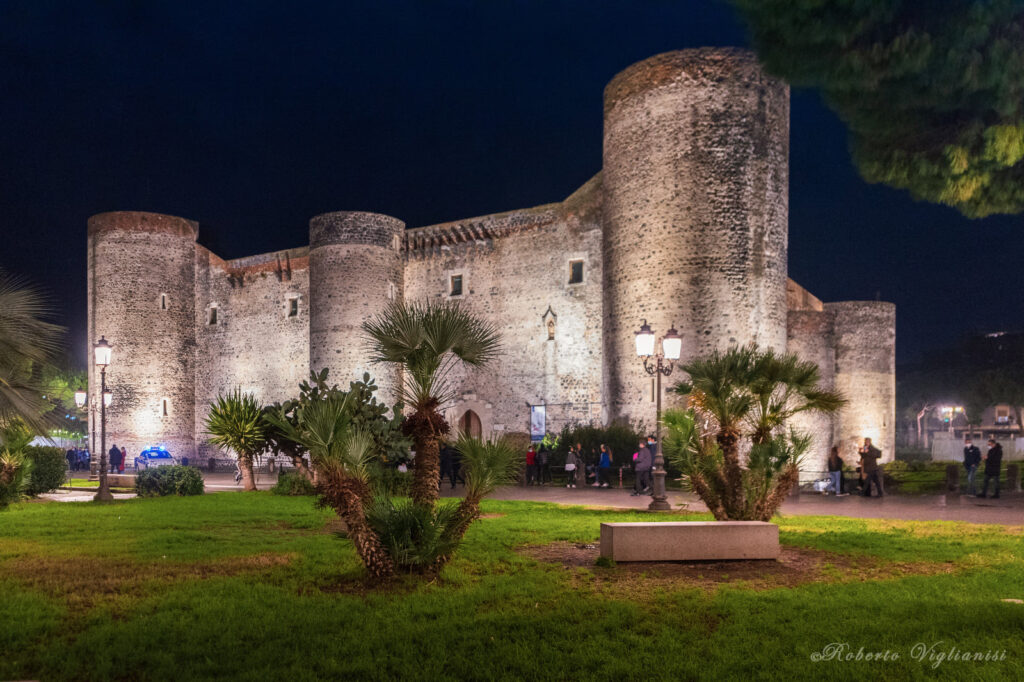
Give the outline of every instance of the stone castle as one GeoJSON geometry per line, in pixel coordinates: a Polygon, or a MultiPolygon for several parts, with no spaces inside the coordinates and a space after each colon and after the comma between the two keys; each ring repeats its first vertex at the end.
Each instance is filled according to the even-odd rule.
{"type": "MultiPolygon", "coordinates": [[[[451,423],[478,433],[528,431],[531,404],[546,404],[548,432],[571,422],[606,422],[623,417],[654,423],[654,384],[635,355],[634,333],[645,319],[660,335],[674,325],[683,337],[682,360],[745,342],[794,352],[819,364],[826,385],[844,391],[850,403],[834,417],[805,417],[801,425],[815,433],[815,446],[805,461],[805,477],[817,476],[832,443],[851,457],[854,442],[868,435],[890,460],[894,449],[894,305],[875,301],[822,302],[787,278],[789,93],[786,84],[763,73],[753,55],[741,50],[704,48],[666,53],[635,64],[617,75],[604,90],[603,169],[563,202],[411,229],[397,218],[365,212],[334,212],[311,218],[309,246],[226,261],[197,243],[197,222],[143,211],[94,215],[88,222],[88,334],[93,342],[103,334],[114,346],[114,362],[106,374],[114,399],[108,413],[108,439],[134,452],[161,443],[178,456],[213,456],[202,426],[208,405],[218,394],[239,386],[270,402],[292,397],[310,369],[330,368],[331,378],[342,386],[370,371],[388,400],[401,377],[390,367],[369,365],[360,324],[393,301],[454,300],[497,325],[503,339],[503,354],[486,368],[455,375],[459,398],[447,411],[451,423]]],[[[99,392],[99,374],[91,368],[90,389],[99,392]]]]}

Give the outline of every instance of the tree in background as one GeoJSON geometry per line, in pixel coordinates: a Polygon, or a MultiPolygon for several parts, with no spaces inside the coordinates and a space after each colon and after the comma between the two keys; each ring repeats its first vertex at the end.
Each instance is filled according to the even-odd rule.
{"type": "Polygon", "coordinates": [[[1024,211],[1024,4],[1017,0],[945,0],[936,3],[919,0],[799,0],[732,0],[750,29],[753,44],[766,69],[797,87],[820,88],[826,102],[848,126],[852,157],[865,180],[907,190],[917,199],[949,205],[971,218],[1024,211]]]}
{"type": "Polygon", "coordinates": [[[379,316],[364,323],[363,328],[371,343],[371,359],[375,362],[399,365],[403,373],[402,400],[412,410],[403,423],[404,432],[412,439],[415,452],[412,498],[417,505],[432,507],[438,498],[440,470],[439,445],[450,428],[441,411],[455,398],[450,380],[450,372],[459,365],[478,367],[487,364],[499,350],[499,337],[494,327],[480,318],[462,309],[458,302],[440,302],[414,303],[394,302],[379,316]]]}
{"type": "Polygon", "coordinates": [[[688,398],[689,409],[667,411],[663,418],[666,433],[663,446],[668,459],[682,470],[684,478],[718,520],[769,520],[799,477],[799,460],[810,444],[810,437],[788,428],[787,421],[801,412],[834,412],[846,402],[838,393],[819,389],[820,375],[817,365],[799,360],[795,355],[778,353],[751,345],[714,353],[681,366],[689,378],[676,386],[675,392],[688,398]]]}
{"type": "Polygon", "coordinates": [[[244,490],[255,491],[254,463],[267,448],[266,431],[263,408],[254,395],[236,388],[233,392],[226,396],[219,396],[212,405],[206,419],[206,430],[210,437],[211,443],[226,450],[232,451],[236,454],[242,475],[244,490]]]}

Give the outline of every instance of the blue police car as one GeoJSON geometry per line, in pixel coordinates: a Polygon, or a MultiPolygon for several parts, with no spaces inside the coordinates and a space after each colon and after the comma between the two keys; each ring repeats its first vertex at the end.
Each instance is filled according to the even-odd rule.
{"type": "Polygon", "coordinates": [[[154,446],[143,450],[135,459],[135,467],[137,470],[163,466],[175,465],[174,459],[171,455],[164,447],[158,446],[154,446]]]}

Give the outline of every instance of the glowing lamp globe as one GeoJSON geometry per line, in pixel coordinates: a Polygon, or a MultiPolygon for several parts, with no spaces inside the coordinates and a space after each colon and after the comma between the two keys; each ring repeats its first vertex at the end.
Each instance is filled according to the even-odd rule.
{"type": "Polygon", "coordinates": [[[96,366],[101,367],[109,366],[111,361],[112,347],[102,335],[101,338],[96,344],[94,348],[95,362],[96,366]]]}
{"type": "Polygon", "coordinates": [[[674,324],[662,339],[662,345],[664,357],[669,360],[679,360],[681,353],[681,349],[682,339],[677,330],[675,329],[674,324]]]}
{"type": "Polygon", "coordinates": [[[87,394],[85,390],[80,390],[76,391],[74,395],[75,403],[78,408],[81,408],[85,406],[87,398],[87,394]]]}
{"type": "Polygon", "coordinates": [[[635,332],[637,356],[642,357],[648,357],[654,355],[655,336],[650,326],[645,319],[639,331],[635,332]]]}

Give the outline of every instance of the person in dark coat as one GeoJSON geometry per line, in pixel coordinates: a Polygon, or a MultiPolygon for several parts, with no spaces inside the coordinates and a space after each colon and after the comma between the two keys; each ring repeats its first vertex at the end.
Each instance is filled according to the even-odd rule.
{"type": "Polygon", "coordinates": [[[465,480],[461,474],[461,454],[457,448],[452,447],[450,448],[451,456],[450,480],[452,489],[456,488],[456,481],[461,482],[465,485],[465,480]]]}
{"type": "Polygon", "coordinates": [[[443,443],[441,447],[439,455],[440,469],[440,474],[439,483],[444,481],[446,477],[451,479],[453,489],[455,486],[452,474],[452,449],[447,443],[443,443]]]}
{"type": "Polygon", "coordinates": [[[982,493],[979,497],[985,498],[987,495],[989,484],[992,479],[995,482],[993,498],[1000,498],[1000,473],[1002,458],[1002,447],[992,437],[988,440],[989,449],[984,457],[985,465],[984,473],[985,477],[982,493]]]}
{"type": "Polygon", "coordinates": [[[68,469],[71,471],[78,471],[78,457],[77,453],[75,449],[68,449],[66,452],[66,458],[68,465],[68,469]]]}
{"type": "Polygon", "coordinates": [[[873,446],[870,438],[865,438],[863,447],[859,451],[861,458],[861,464],[863,475],[863,481],[864,487],[861,495],[871,497],[871,484],[874,483],[878,492],[878,498],[884,495],[881,478],[881,470],[878,464],[878,460],[882,455],[881,451],[877,448],[873,446]]]}
{"type": "Polygon", "coordinates": [[[968,489],[968,495],[976,496],[975,476],[982,459],[982,455],[980,449],[973,444],[972,440],[969,436],[965,441],[965,446],[963,452],[963,463],[967,473],[968,489]]]}
{"type": "Polygon", "coordinates": [[[108,452],[108,464],[110,473],[115,473],[118,468],[121,455],[120,449],[114,444],[108,452]]]}

